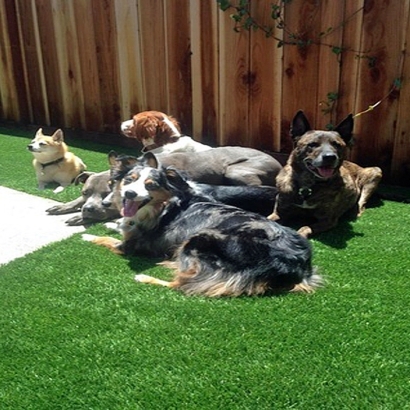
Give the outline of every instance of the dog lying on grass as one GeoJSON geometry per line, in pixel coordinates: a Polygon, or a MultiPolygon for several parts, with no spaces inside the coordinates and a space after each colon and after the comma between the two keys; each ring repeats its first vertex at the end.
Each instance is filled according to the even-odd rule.
{"type": "Polygon", "coordinates": [[[119,209],[113,204],[105,204],[104,199],[111,194],[111,189],[109,184],[110,180],[110,170],[98,173],[84,172],[77,177],[74,182],[75,185],[84,184],[82,191],[81,196],[74,200],[64,204],[60,204],[47,209],[46,212],[52,215],[59,215],[77,212],[81,213],[67,220],[66,223],[71,226],[75,226],[103,221],[112,220],[120,217],[119,209]]]}
{"type": "Polygon", "coordinates": [[[276,182],[279,191],[273,212],[268,218],[276,221],[280,219],[285,224],[296,218],[307,221],[311,218],[315,220],[312,224],[303,226],[299,229],[299,233],[305,237],[328,230],[336,226],[341,216],[352,208],[357,207],[357,216],[361,215],[369,198],[375,191],[382,177],[382,172],[380,168],[374,167],[363,168],[351,162],[344,160],[346,153],[346,149],[352,138],[353,125],[353,118],[351,114],[345,119],[332,131],[312,130],[308,121],[303,112],[299,111],[295,116],[291,125],[291,135],[296,145],[286,164],[277,177],[276,182]]]}
{"type": "Polygon", "coordinates": [[[150,151],[156,154],[162,153],[183,152],[199,152],[211,149],[211,147],[193,140],[191,137],[182,135],[180,131],[180,126],[175,118],[164,113],[156,111],[145,111],[134,115],[132,119],[122,122],[121,126],[121,130],[125,136],[136,139],[143,144],[142,152],[146,152],[150,151]]]}
{"type": "Polygon", "coordinates": [[[38,182],[38,188],[41,190],[45,189],[46,185],[53,182],[60,184],[53,192],[58,193],[64,190],[65,187],[69,185],[74,181],[75,177],[85,170],[86,166],[81,159],[69,151],[64,139],[63,131],[59,129],[51,136],[44,135],[41,128],[36,133],[35,137],[27,147],[34,157],[33,164],[36,174],[38,182]]]}
{"type": "Polygon", "coordinates": [[[311,292],[322,282],[312,266],[312,254],[309,242],[294,231],[269,220],[265,217],[230,206],[214,202],[212,198],[195,193],[195,190],[177,170],[171,167],[165,168],[159,165],[153,156],[148,156],[142,163],[138,161],[122,180],[120,189],[124,199],[123,216],[134,219],[135,224],[122,241],[109,237],[97,237],[90,235],[83,235],[84,239],[106,247],[118,254],[143,254],[158,257],[173,257],[173,261],[166,264],[175,271],[174,281],[168,282],[144,275],[136,275],[135,281],[160,285],[180,290],[188,295],[223,296],[258,295],[289,291],[311,292]]]}

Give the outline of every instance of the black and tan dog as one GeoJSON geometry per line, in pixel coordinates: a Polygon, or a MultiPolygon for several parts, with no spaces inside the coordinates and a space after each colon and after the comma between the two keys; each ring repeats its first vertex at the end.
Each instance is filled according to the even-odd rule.
{"type": "Polygon", "coordinates": [[[380,168],[374,167],[363,168],[351,162],[345,160],[346,149],[352,138],[353,125],[353,116],[349,115],[332,131],[312,130],[308,121],[303,112],[299,111],[294,118],[291,127],[291,135],[295,143],[295,147],[286,164],[277,177],[276,182],[279,191],[273,213],[268,218],[272,220],[280,220],[285,224],[295,218],[307,221],[313,217],[314,223],[299,228],[299,233],[305,237],[328,230],[336,226],[340,217],[349,210],[357,206],[357,216],[361,215],[369,198],[375,191],[382,177],[382,172],[380,168]]]}
{"type": "Polygon", "coordinates": [[[174,280],[170,282],[164,281],[145,275],[136,275],[135,281],[160,285],[180,290],[189,295],[197,294],[214,297],[223,296],[258,295],[287,291],[313,291],[320,283],[320,278],[312,267],[311,260],[312,256],[309,242],[294,231],[269,220],[265,217],[214,201],[211,197],[197,192],[175,168],[163,168],[155,161],[155,155],[145,157],[144,164],[139,160],[121,181],[121,190],[124,201],[123,215],[134,222],[132,229],[127,231],[123,241],[108,237],[96,237],[89,235],[83,235],[84,239],[107,247],[117,253],[134,253],[160,257],[173,257],[173,261],[167,265],[175,270],[174,280]]]}

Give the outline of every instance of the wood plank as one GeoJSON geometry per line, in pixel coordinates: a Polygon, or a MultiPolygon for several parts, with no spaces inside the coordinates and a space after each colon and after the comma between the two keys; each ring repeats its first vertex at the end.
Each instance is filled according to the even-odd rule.
{"type": "Polygon", "coordinates": [[[180,122],[182,131],[190,135],[192,134],[192,95],[191,74],[191,55],[189,9],[189,3],[185,0],[164,0],[165,10],[164,21],[165,25],[166,39],[165,44],[166,48],[167,68],[167,99],[168,111],[174,115],[180,122]]]}
{"type": "Polygon", "coordinates": [[[18,8],[18,3],[14,1],[4,2],[4,8],[2,7],[6,14],[8,33],[7,33],[10,43],[10,51],[13,68],[13,81],[15,85],[16,92],[15,101],[17,115],[14,120],[27,122],[31,120],[31,108],[29,104],[29,99],[27,93],[27,89],[26,85],[27,81],[27,76],[23,50],[22,49],[22,39],[19,24],[17,8],[18,8]]]}
{"type": "MultiPolygon", "coordinates": [[[[284,68],[283,85],[281,151],[285,152],[289,152],[293,149],[293,144],[289,134],[290,123],[295,114],[299,109],[303,110],[311,122],[312,126],[316,126],[316,113],[318,104],[317,91],[317,87],[319,79],[318,70],[319,47],[314,44],[302,47],[293,45],[284,44],[284,68]]],[[[286,30],[291,34],[299,34],[305,41],[314,38],[316,33],[315,28],[321,22],[317,20],[319,13],[318,3],[314,0],[308,0],[301,2],[291,2],[285,5],[285,12],[286,30]]],[[[284,41],[293,41],[293,38],[288,34],[284,37],[284,41]]]]}
{"type": "Polygon", "coordinates": [[[91,131],[101,131],[104,129],[103,124],[103,118],[101,106],[101,100],[97,54],[97,46],[96,44],[92,4],[89,0],[76,1],[74,9],[75,27],[76,25],[78,48],[77,47],[80,66],[81,83],[82,89],[84,117],[84,129],[91,131]],[[87,20],[87,24],[83,23],[87,20]]]}
{"type": "MultiPolygon", "coordinates": [[[[341,56],[341,70],[337,104],[336,105],[336,118],[335,123],[339,122],[349,114],[357,112],[356,102],[359,72],[359,53],[361,45],[362,26],[363,16],[364,0],[346,1],[343,19],[345,23],[343,27],[343,42],[342,46],[345,50],[341,56]]],[[[354,160],[353,155],[349,149],[348,155],[348,159],[354,160]]]]}
{"type": "MultiPolygon", "coordinates": [[[[403,38],[406,28],[403,24],[402,17],[404,13],[403,2],[388,3],[384,2],[375,2],[365,1],[362,43],[361,50],[369,50],[368,56],[376,60],[360,59],[359,74],[358,97],[357,106],[361,112],[385,97],[389,92],[395,79],[400,73],[403,38]]],[[[354,150],[355,161],[364,166],[373,165],[380,165],[387,176],[390,172],[394,142],[394,134],[398,103],[396,94],[391,94],[374,110],[355,119],[355,133],[357,133],[354,150]]]]}
{"type": "Polygon", "coordinates": [[[59,82],[61,89],[62,105],[64,121],[63,126],[73,128],[81,128],[85,126],[84,100],[82,90],[82,81],[80,64],[79,59],[79,40],[78,42],[73,6],[73,2],[68,2],[64,0],[52,0],[52,8],[55,32],[57,62],[59,69],[59,82]]]}
{"type": "Polygon", "coordinates": [[[214,0],[194,0],[190,2],[190,30],[192,58],[191,64],[192,104],[193,135],[195,139],[213,146],[217,145],[217,121],[219,85],[218,66],[218,44],[217,29],[218,7],[214,0]]]}
{"type": "Polygon", "coordinates": [[[50,125],[50,116],[48,108],[48,101],[43,63],[41,51],[41,46],[35,0],[28,1],[24,0],[16,0],[16,9],[18,22],[19,34],[22,46],[22,59],[24,62],[24,67],[23,71],[25,79],[25,83],[30,122],[37,124],[50,125]]]}
{"type": "Polygon", "coordinates": [[[249,130],[249,80],[250,76],[249,55],[249,32],[245,31],[238,33],[233,30],[234,24],[228,13],[220,11],[218,20],[219,28],[219,48],[220,52],[219,56],[220,78],[220,97],[218,121],[219,125],[219,130],[218,145],[237,145],[246,146],[250,145],[249,130]]]}
{"type": "Polygon", "coordinates": [[[156,110],[166,112],[169,110],[168,102],[167,79],[167,73],[166,44],[164,26],[164,2],[161,0],[139,0],[138,4],[141,45],[142,66],[141,68],[143,81],[145,85],[145,91],[146,97],[145,102],[146,106],[141,106],[141,110],[156,110]]]}
{"type": "Polygon", "coordinates": [[[140,41],[140,32],[138,14],[138,1],[134,0],[125,2],[121,0],[115,0],[115,14],[117,33],[117,43],[119,66],[119,76],[120,102],[121,118],[125,120],[130,118],[135,114],[143,110],[146,105],[145,87],[142,75],[142,62],[143,58],[141,54],[140,41]]]}
{"type": "Polygon", "coordinates": [[[11,50],[12,46],[9,32],[10,28],[7,19],[6,6],[2,0],[0,2],[0,95],[2,114],[7,120],[17,120],[20,116],[20,111],[18,103],[17,88],[13,71],[14,70],[11,50]]]}
{"type": "MultiPolygon", "coordinates": [[[[266,34],[262,30],[250,31],[250,80],[249,135],[249,140],[248,144],[258,149],[270,151],[280,151],[282,103],[282,69],[283,47],[277,47],[277,41],[272,38],[266,38],[266,34]]],[[[276,38],[283,38],[283,31],[278,28],[276,23],[271,17],[271,2],[251,2],[251,15],[255,17],[259,24],[265,26],[275,26],[273,34],[276,38]]]]}
{"type": "Polygon", "coordinates": [[[118,58],[116,35],[115,14],[115,6],[114,2],[106,0],[92,0],[92,18],[94,22],[94,29],[96,49],[97,63],[99,77],[100,97],[100,102],[103,122],[100,129],[109,132],[119,132],[120,128],[121,118],[119,91],[119,76],[117,64],[118,58]]]}
{"type": "Polygon", "coordinates": [[[58,60],[53,15],[51,0],[38,0],[34,2],[37,16],[36,29],[38,28],[39,41],[36,44],[36,48],[40,56],[42,75],[44,75],[48,109],[50,117],[50,125],[61,127],[64,123],[64,110],[61,86],[60,81],[60,69],[57,63],[58,60]]]}
{"type": "Polygon", "coordinates": [[[343,29],[344,3],[341,1],[335,2],[331,0],[323,0],[321,3],[320,20],[320,24],[316,29],[320,29],[318,39],[322,44],[319,49],[318,71],[317,94],[318,103],[315,115],[316,121],[315,126],[322,128],[330,128],[337,125],[336,109],[337,105],[337,98],[333,104],[331,96],[337,95],[339,90],[340,74],[340,59],[333,51],[333,47],[342,47],[343,29]]]}
{"type": "MultiPolygon", "coordinates": [[[[397,126],[395,134],[392,158],[392,162],[391,173],[385,179],[395,185],[405,185],[409,186],[410,164],[410,118],[409,114],[410,100],[410,82],[405,80],[401,86],[399,103],[397,115],[397,126]]],[[[407,28],[405,31],[404,44],[402,44],[403,60],[403,65],[401,68],[401,78],[409,78],[405,73],[410,73],[410,59],[406,49],[410,42],[410,0],[405,0],[403,6],[403,12],[402,16],[406,16],[403,28],[407,28]]]]}

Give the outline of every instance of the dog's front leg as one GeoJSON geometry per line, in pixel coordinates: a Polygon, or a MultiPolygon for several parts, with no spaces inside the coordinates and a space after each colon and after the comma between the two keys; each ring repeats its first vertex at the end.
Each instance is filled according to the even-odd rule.
{"type": "Polygon", "coordinates": [[[107,248],[113,252],[117,254],[123,255],[125,253],[123,247],[124,245],[122,241],[118,239],[111,237],[99,237],[94,235],[84,234],[83,233],[82,238],[83,240],[88,241],[107,248]]]}
{"type": "Polygon", "coordinates": [[[82,206],[86,203],[83,197],[79,197],[79,198],[64,204],[54,206],[47,209],[46,210],[47,213],[51,215],[59,215],[76,212],[80,211],[82,206]]]}
{"type": "Polygon", "coordinates": [[[314,223],[309,226],[302,226],[298,231],[299,234],[304,237],[307,238],[312,235],[313,235],[329,230],[337,225],[338,221],[338,218],[327,218],[325,219],[321,219],[317,221],[319,222],[314,223]]]}

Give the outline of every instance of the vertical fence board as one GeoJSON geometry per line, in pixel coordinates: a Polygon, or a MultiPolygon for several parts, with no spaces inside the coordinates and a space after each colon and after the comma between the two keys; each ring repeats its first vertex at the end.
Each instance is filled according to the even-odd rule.
{"type": "Polygon", "coordinates": [[[249,34],[246,30],[236,33],[233,29],[233,22],[230,18],[228,13],[220,13],[219,24],[219,63],[221,80],[220,82],[219,125],[219,138],[218,143],[221,145],[238,145],[249,146],[249,122],[248,118],[249,108],[249,34]]]}
{"type": "Polygon", "coordinates": [[[343,23],[344,3],[340,1],[336,2],[329,0],[323,0],[321,4],[321,13],[320,18],[319,33],[314,33],[317,40],[321,45],[319,50],[317,94],[318,103],[315,116],[316,120],[316,126],[324,127],[327,125],[335,125],[336,121],[336,113],[337,99],[333,103],[332,98],[338,94],[340,79],[340,60],[334,51],[334,47],[342,47],[343,30],[342,27],[343,23]]]}
{"type": "Polygon", "coordinates": [[[119,74],[121,107],[121,118],[124,120],[143,110],[146,104],[145,99],[145,89],[142,77],[141,63],[143,56],[141,56],[138,11],[137,0],[131,1],[126,3],[122,0],[116,0],[115,5],[115,12],[117,32],[117,45],[119,56],[119,74]]]}
{"type": "MultiPolygon", "coordinates": [[[[358,106],[362,111],[385,97],[389,92],[395,79],[398,75],[401,62],[401,50],[404,32],[403,21],[401,16],[404,11],[402,2],[395,3],[395,7],[389,2],[376,2],[365,0],[362,46],[362,51],[369,50],[368,59],[362,58],[360,64],[358,95],[358,106]]],[[[373,111],[357,118],[355,130],[357,135],[354,151],[354,158],[360,163],[366,165],[378,164],[386,173],[390,172],[391,162],[394,143],[395,125],[397,109],[396,94],[391,94],[389,98],[384,99],[382,103],[373,111]],[[383,128],[386,132],[380,132],[383,128]]]]}
{"type": "Polygon", "coordinates": [[[80,64],[82,93],[84,106],[83,107],[84,113],[85,129],[92,131],[100,131],[104,125],[101,107],[101,101],[104,97],[100,92],[98,63],[97,60],[97,45],[95,39],[94,21],[93,16],[92,5],[89,0],[77,0],[75,4],[74,11],[75,21],[77,33],[78,48],[78,56],[80,64]]]}
{"type": "Polygon", "coordinates": [[[11,120],[15,120],[19,118],[20,114],[19,107],[17,102],[15,78],[13,74],[13,69],[14,69],[11,51],[10,37],[8,34],[9,27],[6,10],[6,6],[2,0],[0,2],[0,68],[1,72],[0,81],[1,111],[4,118],[11,120]]]}
{"type": "Polygon", "coordinates": [[[217,123],[219,79],[218,74],[218,59],[217,30],[214,29],[217,25],[218,9],[214,0],[193,0],[191,3],[190,16],[191,24],[190,28],[191,36],[192,63],[192,103],[193,125],[193,134],[196,139],[212,145],[217,145],[217,123]]]}
{"type": "MultiPolygon", "coordinates": [[[[266,38],[266,34],[261,30],[251,32],[250,67],[249,81],[250,83],[250,102],[249,115],[250,127],[248,144],[263,150],[274,151],[280,151],[280,132],[281,104],[282,96],[281,89],[283,48],[277,48],[277,41],[272,38],[266,38]]],[[[272,9],[271,4],[264,2],[252,2],[251,14],[256,16],[259,23],[264,26],[274,26],[273,35],[278,38],[282,38],[283,32],[276,27],[277,23],[271,18],[272,9]]]]}
{"type": "Polygon", "coordinates": [[[74,128],[80,128],[85,126],[84,100],[82,90],[82,81],[80,64],[79,59],[79,48],[73,8],[73,3],[62,0],[52,0],[52,6],[56,40],[56,49],[59,67],[59,71],[62,100],[62,107],[65,125],[74,128]]]}
{"type": "MultiPolygon", "coordinates": [[[[65,124],[64,114],[63,100],[61,88],[60,71],[58,60],[53,13],[51,4],[51,0],[35,0],[36,12],[38,19],[37,24],[39,35],[39,39],[41,50],[41,55],[44,73],[48,107],[50,115],[50,122],[53,124],[65,124]]],[[[31,89],[31,92],[36,92],[36,90],[31,89]]]]}
{"type": "Polygon", "coordinates": [[[409,114],[410,100],[410,85],[409,76],[405,74],[410,72],[410,56],[408,52],[406,54],[406,48],[410,43],[410,21],[409,17],[410,5],[410,0],[406,0],[403,2],[404,9],[403,16],[407,16],[406,22],[402,29],[406,32],[402,52],[403,61],[402,72],[402,85],[400,91],[400,97],[397,121],[396,135],[393,150],[391,177],[391,181],[398,185],[409,183],[410,165],[410,118],[409,114]]]}
{"type": "MultiPolygon", "coordinates": [[[[309,118],[313,127],[316,122],[317,93],[318,73],[317,69],[318,65],[319,47],[313,44],[309,46],[300,46],[284,44],[284,63],[282,115],[282,128],[281,151],[290,152],[293,146],[292,142],[289,136],[289,125],[293,117],[297,110],[302,109],[309,118]]],[[[303,2],[292,2],[286,5],[285,11],[286,27],[287,33],[295,34],[299,34],[305,41],[314,37],[314,25],[311,23],[318,18],[318,3],[314,0],[308,0],[303,2]]],[[[288,34],[284,36],[284,41],[294,41],[293,37],[288,34]]]]}
{"type": "Polygon", "coordinates": [[[101,107],[103,122],[103,129],[110,132],[118,132],[121,120],[118,80],[118,68],[117,64],[118,60],[116,36],[115,15],[115,3],[108,0],[92,0],[92,4],[95,38],[97,54],[97,60],[99,75],[100,94],[103,97],[101,107]]]}
{"type": "Polygon", "coordinates": [[[343,29],[343,49],[345,50],[341,56],[341,73],[338,97],[336,108],[336,117],[338,122],[351,113],[356,113],[356,102],[359,65],[359,55],[361,40],[361,28],[363,16],[363,7],[364,0],[357,1],[347,1],[344,12],[344,19],[345,23],[343,29]]]}
{"type": "Polygon", "coordinates": [[[192,90],[190,78],[191,78],[191,50],[190,39],[189,2],[182,0],[165,0],[165,29],[167,34],[165,40],[167,61],[167,77],[168,111],[174,114],[179,120],[183,130],[188,134],[192,134],[192,90]]]}
{"type": "Polygon", "coordinates": [[[22,58],[25,64],[24,72],[24,76],[27,100],[30,113],[30,121],[36,124],[50,124],[50,117],[48,107],[48,98],[46,88],[45,74],[41,52],[42,47],[40,41],[35,3],[35,0],[28,1],[26,0],[17,0],[19,35],[21,38],[21,50],[22,58]]]}
{"type": "Polygon", "coordinates": [[[165,3],[161,0],[154,0],[148,1],[144,0],[140,0],[138,4],[140,33],[141,37],[141,53],[142,59],[141,63],[142,67],[143,79],[145,85],[146,97],[146,105],[144,109],[168,112],[167,97],[167,80],[166,76],[167,68],[165,39],[164,24],[164,12],[163,7],[165,3]]]}

